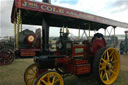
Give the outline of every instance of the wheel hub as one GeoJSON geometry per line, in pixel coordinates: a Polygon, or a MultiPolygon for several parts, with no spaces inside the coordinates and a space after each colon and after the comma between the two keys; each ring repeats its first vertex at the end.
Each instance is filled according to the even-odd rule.
{"type": "Polygon", "coordinates": [[[108,70],[112,69],[112,63],[109,62],[106,67],[107,71],[108,70]]]}

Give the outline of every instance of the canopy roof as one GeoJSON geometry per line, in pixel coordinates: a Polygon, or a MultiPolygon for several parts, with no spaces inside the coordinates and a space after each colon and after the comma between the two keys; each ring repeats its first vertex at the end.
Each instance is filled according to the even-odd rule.
{"type": "Polygon", "coordinates": [[[11,21],[13,24],[15,17],[16,19],[16,14],[19,8],[20,9],[21,9],[22,20],[22,24],[35,25],[42,25],[42,19],[44,18],[46,19],[49,26],[59,27],[66,26],[70,28],[83,29],[88,29],[90,27],[91,30],[97,30],[101,28],[102,28],[106,29],[108,26],[119,27],[128,28],[128,23],[119,22],[114,20],[109,19],[102,17],[90,14],[81,12],[74,10],[73,10],[66,8],[61,7],[52,5],[51,4],[43,3],[36,2],[27,0],[14,0],[13,8],[12,10],[11,21]]]}

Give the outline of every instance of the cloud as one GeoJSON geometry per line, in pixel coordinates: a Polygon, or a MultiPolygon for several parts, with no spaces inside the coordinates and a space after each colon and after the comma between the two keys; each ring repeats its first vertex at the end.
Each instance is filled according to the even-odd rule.
{"type": "Polygon", "coordinates": [[[7,36],[12,35],[13,31],[13,27],[11,23],[11,10],[13,2],[13,0],[1,0],[0,3],[1,3],[0,8],[0,26],[1,32],[1,36],[7,36]]]}
{"type": "MultiPolygon", "coordinates": [[[[14,0],[0,0],[0,36],[13,36],[14,34],[14,28],[12,23],[11,22],[11,14],[13,3],[14,0]]],[[[36,30],[34,29],[39,27],[37,26],[23,25],[23,30],[26,29],[32,28],[30,29],[34,31],[36,30]]]]}
{"type": "Polygon", "coordinates": [[[114,10],[111,12],[114,13],[121,12],[127,10],[128,10],[128,0],[117,0],[112,4],[111,5],[114,10]]]}
{"type": "MultiPolygon", "coordinates": [[[[78,0],[77,4],[72,5],[69,3],[60,3],[60,0],[56,0],[56,2],[52,2],[53,4],[61,6],[68,8],[69,8],[85,12],[100,16],[108,18],[119,21],[128,23],[128,17],[127,19],[128,15],[128,3],[127,5],[128,1],[126,0],[92,0],[94,1],[90,0],[78,0]]],[[[119,28],[119,26],[116,31],[117,34],[124,34],[124,29],[123,28],[119,28]],[[122,30],[123,30],[123,31],[119,31],[122,30]]],[[[109,27],[108,29],[110,29],[109,27]]]]}
{"type": "MultiPolygon", "coordinates": [[[[101,16],[112,19],[119,21],[126,22],[128,23],[128,0],[51,0],[52,4],[60,6],[67,8],[68,8],[81,11],[93,14],[100,16],[101,16]]],[[[14,33],[13,32],[13,24],[11,22],[11,14],[13,2],[13,0],[0,0],[0,31],[1,31],[0,35],[2,36],[11,35],[11,37],[14,33]]],[[[31,28],[33,29],[31,30],[35,30],[36,26],[23,26],[24,28],[22,29],[31,28]]],[[[43,0],[37,0],[35,1],[40,1],[40,2],[43,0]]],[[[117,31],[117,33],[120,33],[120,31],[118,31],[119,29],[117,31]]],[[[123,32],[121,33],[122,35],[123,33],[123,32]]],[[[52,35],[54,35],[53,33],[52,35]]]]}

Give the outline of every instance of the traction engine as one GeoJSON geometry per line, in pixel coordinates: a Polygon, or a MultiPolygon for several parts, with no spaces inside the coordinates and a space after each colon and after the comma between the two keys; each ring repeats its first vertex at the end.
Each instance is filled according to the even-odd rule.
{"type": "MultiPolygon", "coordinates": [[[[97,78],[98,78],[100,83],[103,84],[103,82],[109,83],[107,82],[108,78],[100,75],[98,74],[107,75],[106,71],[112,73],[108,76],[112,76],[113,75],[112,72],[109,71],[114,70],[113,68],[115,64],[113,63],[115,59],[116,56],[120,57],[119,56],[118,52],[113,48],[108,48],[107,49],[105,40],[102,34],[98,33],[94,35],[91,42],[87,41],[83,41],[82,43],[73,41],[68,37],[69,33],[69,31],[70,30],[66,29],[66,34],[64,31],[64,27],[62,31],[62,29],[60,29],[60,36],[56,43],[56,50],[57,48],[55,55],[46,55],[35,57],[34,56],[34,60],[35,64],[30,65],[25,72],[25,81],[27,85],[28,85],[29,81],[26,81],[29,79],[29,75],[30,69],[31,69],[35,68],[35,72],[37,72],[32,75],[34,75],[35,85],[36,85],[39,83],[39,85],[57,85],[55,84],[50,84],[50,82],[54,83],[50,80],[49,84],[44,84],[48,81],[45,81],[47,77],[50,79],[55,77],[61,80],[58,80],[60,84],[58,85],[64,85],[63,82],[63,77],[62,79],[61,75],[76,75],[78,76],[86,74],[94,73],[97,78]],[[102,77],[104,80],[105,81],[100,80],[102,77]],[[49,71],[49,69],[54,69],[51,71],[49,71]],[[39,82],[41,81],[43,81],[44,82],[39,82]],[[109,58],[107,57],[110,56],[109,58]],[[114,52],[116,53],[113,53],[114,52]],[[98,63],[99,62],[101,63],[98,63]]],[[[118,68],[117,74],[119,71],[119,67],[116,67],[117,70],[118,68]]],[[[118,62],[117,64],[119,64],[118,62]]]]}

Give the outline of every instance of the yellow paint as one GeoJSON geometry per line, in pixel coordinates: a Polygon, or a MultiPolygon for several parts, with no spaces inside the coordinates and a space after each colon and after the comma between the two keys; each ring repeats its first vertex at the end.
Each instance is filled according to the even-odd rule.
{"type": "Polygon", "coordinates": [[[64,25],[62,28],[62,32],[64,32],[64,25]]]}
{"type": "Polygon", "coordinates": [[[105,50],[101,58],[99,69],[99,74],[102,81],[105,85],[112,85],[110,84],[114,83],[118,76],[120,71],[120,56],[118,52],[115,48],[109,48],[105,50]]]}
{"type": "Polygon", "coordinates": [[[61,75],[58,73],[57,72],[49,72],[44,74],[44,75],[42,75],[42,77],[39,80],[36,85],[42,85],[42,82],[44,85],[55,85],[56,83],[59,83],[58,85],[64,85],[64,81],[61,75]],[[51,79],[52,79],[52,80],[51,79]],[[51,81],[50,81],[51,80],[51,81]]]}
{"type": "Polygon", "coordinates": [[[33,42],[35,38],[33,37],[35,36],[30,35],[28,38],[29,42],[33,42]]]}
{"type": "Polygon", "coordinates": [[[21,10],[19,8],[19,12],[17,14],[17,27],[16,40],[16,50],[20,49],[19,48],[19,33],[20,21],[21,14],[21,10]]]}
{"type": "Polygon", "coordinates": [[[68,27],[66,27],[66,33],[69,33],[68,27]]]}
{"type": "Polygon", "coordinates": [[[37,77],[37,73],[36,66],[37,68],[36,64],[31,64],[27,70],[25,71],[25,75],[24,76],[26,85],[34,85],[34,81],[35,81],[37,77]]]}

